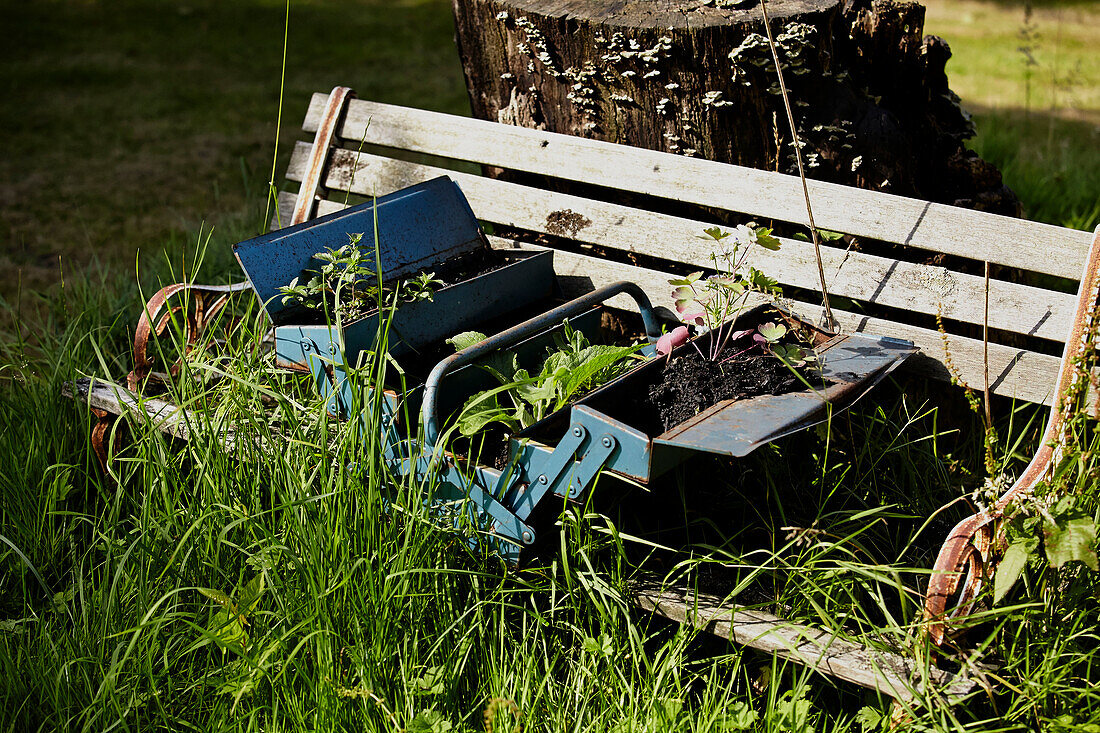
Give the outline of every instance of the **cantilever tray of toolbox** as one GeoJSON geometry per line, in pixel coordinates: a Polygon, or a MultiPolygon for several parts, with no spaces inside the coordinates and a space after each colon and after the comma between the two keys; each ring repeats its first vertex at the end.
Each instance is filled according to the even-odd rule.
{"type": "Polygon", "coordinates": [[[484,272],[446,284],[429,299],[402,304],[393,312],[388,347],[393,357],[437,353],[443,339],[491,323],[501,330],[485,340],[440,360],[420,383],[406,385],[402,394],[382,384],[367,387],[384,391],[381,400],[366,399],[364,409],[379,403],[394,426],[386,431],[386,457],[395,471],[416,474],[433,488],[431,501],[445,507],[457,507],[491,538],[492,547],[513,562],[537,539],[533,519],[539,508],[583,495],[603,470],[649,485],[676,464],[702,453],[741,457],[762,445],[825,420],[830,411],[847,408],[916,350],[910,342],[861,334],[829,335],[814,331],[818,381],[792,392],[719,402],[676,426],[660,427],[630,408],[632,397],[655,379],[664,357],[657,359],[653,343],[665,328],[644,292],[634,283],[618,282],[561,305],[551,300],[554,287],[552,251],[491,250],[459,188],[448,178],[438,178],[356,207],[238,244],[235,253],[274,323],[277,361],[282,365],[311,372],[335,413],[350,419],[347,372],[377,341],[380,318],[375,312],[337,328],[284,303],[279,288],[315,268],[314,255],[347,243],[351,234],[362,234],[358,245],[376,251],[383,279],[392,280],[426,269],[439,273],[462,272],[465,262],[499,260],[484,272]],[[473,394],[494,384],[478,365],[495,352],[510,349],[526,364],[538,359],[565,322],[594,342],[601,337],[601,303],[621,293],[632,297],[641,316],[646,344],[637,367],[508,438],[503,466],[469,465],[448,451],[440,437],[446,420],[473,394]],[[420,425],[396,424],[397,415],[420,413],[420,425]],[[538,313],[516,323],[534,307],[538,313]]]}

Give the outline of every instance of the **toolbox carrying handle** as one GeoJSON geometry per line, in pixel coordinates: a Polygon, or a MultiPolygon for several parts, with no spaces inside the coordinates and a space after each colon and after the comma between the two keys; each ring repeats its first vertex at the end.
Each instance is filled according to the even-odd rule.
{"type": "Polygon", "coordinates": [[[577,315],[619,294],[630,295],[638,305],[647,336],[652,341],[661,335],[661,328],[649,298],[637,284],[622,280],[603,287],[517,325],[452,355],[437,364],[430,373],[424,387],[422,407],[422,416],[427,446],[434,447],[439,433],[437,399],[438,387],[443,377],[449,372],[469,364],[494,351],[512,347],[530,336],[549,328],[569,317],[577,315]]]}

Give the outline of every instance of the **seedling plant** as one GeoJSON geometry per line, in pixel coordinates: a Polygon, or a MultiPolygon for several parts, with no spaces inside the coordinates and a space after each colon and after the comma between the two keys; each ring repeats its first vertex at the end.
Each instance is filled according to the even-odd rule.
{"type": "MultiPolygon", "coordinates": [[[[758,345],[785,363],[797,367],[814,360],[812,351],[795,345],[786,345],[779,343],[789,332],[783,324],[767,323],[755,329],[735,329],[734,320],[747,307],[750,294],[754,292],[775,295],[779,294],[778,282],[746,263],[754,245],[773,251],[780,249],[780,242],[768,228],[739,225],[732,233],[716,227],[706,229],[702,238],[711,240],[716,246],[710,257],[717,273],[706,278],[701,270],[682,278],[669,280],[677,311],[682,321],[712,334],[706,352],[694,341],[695,350],[707,361],[718,363],[727,346],[751,335],[753,342],[749,347],[721,360],[727,361],[758,345]]],[[[674,348],[688,341],[690,334],[688,326],[679,326],[660,338],[657,343],[658,354],[669,355],[674,348]]]]}
{"type": "MultiPolygon", "coordinates": [[[[470,437],[480,432],[493,423],[500,423],[511,432],[516,432],[532,425],[565,406],[574,398],[626,373],[632,366],[642,345],[626,346],[590,344],[584,334],[572,328],[565,320],[538,373],[533,375],[519,365],[518,355],[512,351],[499,352],[480,366],[501,382],[501,386],[472,395],[461,411],[456,425],[463,436],[470,437]],[[501,402],[500,395],[506,395],[511,405],[501,402]]],[[[447,340],[460,351],[485,339],[486,335],[470,330],[447,340]]]]}
{"type": "Polygon", "coordinates": [[[367,255],[359,246],[363,233],[349,234],[349,243],[335,249],[330,248],[313,256],[320,264],[319,270],[305,272],[311,277],[303,282],[301,277],[294,278],[289,285],[280,288],[283,304],[296,304],[312,310],[323,311],[329,321],[352,322],[377,309],[385,296],[396,305],[424,300],[432,301],[436,289],[445,284],[432,272],[422,272],[399,282],[394,288],[387,288],[376,273],[368,265],[367,255]],[[328,309],[331,303],[334,310],[331,314],[328,309]]]}

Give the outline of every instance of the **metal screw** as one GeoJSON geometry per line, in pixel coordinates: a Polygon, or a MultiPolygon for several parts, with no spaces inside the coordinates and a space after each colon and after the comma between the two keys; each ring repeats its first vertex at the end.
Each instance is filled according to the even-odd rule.
{"type": "Polygon", "coordinates": [[[526,543],[530,544],[533,540],[532,534],[528,531],[524,531],[522,534],[522,540],[526,543]]]}
{"type": "Polygon", "coordinates": [[[604,447],[611,448],[613,444],[612,438],[609,436],[604,436],[602,439],[602,443],[604,447]]]}
{"type": "Polygon", "coordinates": [[[300,346],[304,352],[308,352],[311,350],[311,346],[310,342],[306,340],[300,341],[300,346]]]}
{"type": "Polygon", "coordinates": [[[581,437],[583,433],[583,429],[579,426],[575,426],[572,431],[573,435],[576,437],[581,437]]]}
{"type": "Polygon", "coordinates": [[[543,484],[544,485],[548,483],[548,479],[546,475],[544,474],[539,476],[538,475],[537,481],[539,484],[543,484]]]}

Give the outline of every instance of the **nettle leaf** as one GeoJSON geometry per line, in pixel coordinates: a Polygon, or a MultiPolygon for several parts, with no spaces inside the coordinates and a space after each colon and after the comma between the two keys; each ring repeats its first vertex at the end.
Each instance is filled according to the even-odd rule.
{"type": "Polygon", "coordinates": [[[487,339],[485,334],[475,331],[467,331],[458,334],[451,338],[446,339],[446,343],[453,345],[456,351],[461,351],[487,339]]]}
{"type": "Polygon", "coordinates": [[[523,379],[529,379],[527,372],[519,368],[518,357],[514,352],[502,352],[498,351],[478,363],[477,365],[490,373],[503,384],[523,379]]]}
{"type": "Polygon", "coordinates": [[[467,401],[462,410],[457,421],[458,431],[465,436],[472,436],[483,430],[492,423],[499,422],[505,425],[508,429],[513,430],[518,426],[516,418],[500,404],[498,396],[495,392],[488,394],[483,392],[473,396],[467,401]]]}
{"type": "MultiPolygon", "coordinates": [[[[584,350],[584,359],[567,374],[559,401],[555,408],[559,408],[566,402],[578,391],[586,386],[604,371],[618,365],[627,366],[623,363],[627,358],[639,350],[642,346],[618,347],[603,345],[595,345],[584,350]]],[[[606,376],[611,377],[617,375],[611,374],[606,376]]]]}
{"type": "Polygon", "coordinates": [[[1094,546],[1096,542],[1096,525],[1092,518],[1080,512],[1065,518],[1059,517],[1055,523],[1046,522],[1044,528],[1046,556],[1052,568],[1059,568],[1069,561],[1080,561],[1094,571],[1100,570],[1096,551],[1094,546]]]}
{"type": "Polygon", "coordinates": [[[552,375],[548,377],[528,383],[517,384],[514,389],[515,394],[533,406],[537,407],[542,404],[554,400],[557,394],[558,383],[552,375]]]}

